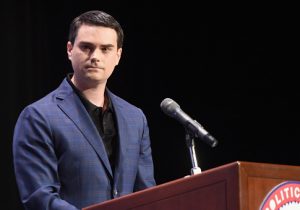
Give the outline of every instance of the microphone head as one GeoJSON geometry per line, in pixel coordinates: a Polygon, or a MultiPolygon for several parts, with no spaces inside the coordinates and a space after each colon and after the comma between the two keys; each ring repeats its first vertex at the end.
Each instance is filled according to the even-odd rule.
{"type": "Polygon", "coordinates": [[[161,103],[160,106],[163,112],[168,115],[174,117],[174,114],[176,114],[176,110],[180,108],[180,106],[173,100],[169,98],[165,98],[161,103]]]}

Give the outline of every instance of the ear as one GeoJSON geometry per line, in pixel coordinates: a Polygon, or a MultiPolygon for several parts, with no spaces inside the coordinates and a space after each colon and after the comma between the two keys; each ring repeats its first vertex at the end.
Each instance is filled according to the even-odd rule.
{"type": "Polygon", "coordinates": [[[69,40],[67,43],[67,52],[69,60],[71,60],[72,54],[73,45],[72,44],[69,40]]]}
{"type": "Polygon", "coordinates": [[[117,66],[121,58],[122,52],[122,48],[119,48],[117,51],[117,55],[116,64],[117,66]]]}

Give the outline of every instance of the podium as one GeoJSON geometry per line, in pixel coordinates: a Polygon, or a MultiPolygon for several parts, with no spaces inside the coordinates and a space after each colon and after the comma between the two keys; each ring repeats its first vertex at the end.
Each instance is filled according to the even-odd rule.
{"type": "Polygon", "coordinates": [[[274,164],[268,163],[261,163],[237,161],[204,171],[200,174],[189,176],[191,177],[182,178],[162,184],[137,192],[118,198],[84,208],[83,210],[258,210],[265,197],[275,186],[285,181],[300,181],[300,167],[296,166],[274,164]]]}

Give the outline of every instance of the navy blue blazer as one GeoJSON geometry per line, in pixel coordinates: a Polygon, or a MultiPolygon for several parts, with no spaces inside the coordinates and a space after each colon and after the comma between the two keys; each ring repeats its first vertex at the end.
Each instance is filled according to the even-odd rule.
{"type": "Polygon", "coordinates": [[[35,210],[69,210],[80,209],[84,207],[150,187],[155,185],[148,125],[145,116],[141,110],[125,101],[107,90],[108,95],[115,111],[119,138],[119,150],[114,175],[112,171],[104,145],[100,136],[94,124],[84,106],[75,92],[65,79],[57,89],[38,101],[26,107],[20,114],[14,131],[13,148],[13,155],[16,179],[21,199],[26,209],[35,210]]]}

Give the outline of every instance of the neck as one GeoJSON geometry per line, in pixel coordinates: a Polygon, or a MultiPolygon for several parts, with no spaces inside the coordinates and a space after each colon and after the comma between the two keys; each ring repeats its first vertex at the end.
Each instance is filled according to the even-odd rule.
{"type": "Polygon", "coordinates": [[[95,85],[85,84],[80,82],[74,78],[74,75],[71,80],[73,83],[80,91],[86,98],[88,100],[95,105],[99,107],[103,107],[104,106],[105,96],[104,98],[105,87],[106,87],[104,83],[100,83],[95,85]]]}

